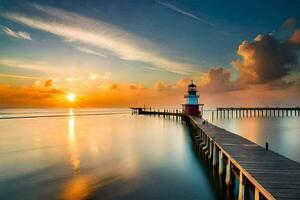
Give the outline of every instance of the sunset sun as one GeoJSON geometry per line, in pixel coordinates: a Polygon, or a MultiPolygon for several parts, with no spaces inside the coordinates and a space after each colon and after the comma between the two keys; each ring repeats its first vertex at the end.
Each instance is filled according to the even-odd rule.
{"type": "Polygon", "coordinates": [[[74,93],[68,93],[66,97],[68,101],[72,103],[73,102],[76,100],[76,94],[74,93]]]}

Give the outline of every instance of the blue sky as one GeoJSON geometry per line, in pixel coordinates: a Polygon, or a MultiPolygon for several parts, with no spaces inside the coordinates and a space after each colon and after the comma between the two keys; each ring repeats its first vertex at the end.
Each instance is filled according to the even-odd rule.
{"type": "Polygon", "coordinates": [[[101,83],[141,83],[148,87],[160,81],[170,84],[175,83],[181,79],[198,79],[212,69],[222,67],[231,73],[230,80],[238,79],[239,75],[232,62],[240,58],[236,51],[243,41],[253,41],[258,34],[266,35],[270,34],[277,40],[284,40],[292,35],[281,29],[283,23],[290,18],[299,19],[300,1],[293,0],[287,1],[282,0],[270,1],[224,1],[206,0],[202,1],[170,0],[133,0],[129,1],[121,0],[100,1],[92,0],[87,1],[69,0],[45,1],[47,0],[32,1],[0,0],[0,83],[15,85],[26,85],[42,79],[52,79],[62,85],[69,87],[76,87],[71,82],[89,80],[101,79],[101,83]]]}

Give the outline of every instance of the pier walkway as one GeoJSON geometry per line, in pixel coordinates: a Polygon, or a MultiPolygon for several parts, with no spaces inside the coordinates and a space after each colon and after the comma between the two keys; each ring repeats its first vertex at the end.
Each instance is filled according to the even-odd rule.
{"type": "Polygon", "coordinates": [[[202,119],[198,117],[189,116],[190,122],[194,127],[200,130],[193,137],[195,143],[201,151],[205,151],[205,155],[212,160],[212,166],[219,169],[218,171],[220,175],[225,174],[225,180],[228,185],[233,183],[232,177],[238,178],[239,182],[239,194],[238,199],[245,199],[246,191],[247,190],[247,195],[251,189],[255,200],[262,199],[300,199],[300,164],[274,152],[263,148],[256,144],[242,137],[206,122],[203,124],[202,119]]]}

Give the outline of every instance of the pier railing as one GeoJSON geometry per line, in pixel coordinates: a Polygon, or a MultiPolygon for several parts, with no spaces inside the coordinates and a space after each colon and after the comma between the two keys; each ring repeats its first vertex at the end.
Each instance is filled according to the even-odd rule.
{"type": "Polygon", "coordinates": [[[170,116],[174,116],[181,117],[185,115],[182,109],[173,108],[163,109],[144,108],[136,107],[131,107],[132,113],[133,114],[138,114],[151,115],[164,116],[162,117],[170,116]]]}
{"type": "MultiPolygon", "coordinates": [[[[300,116],[300,107],[298,106],[296,107],[218,107],[216,110],[216,117],[217,119],[230,118],[235,118],[254,117],[274,117],[295,116],[300,116]]],[[[214,117],[214,113],[212,113],[212,118],[214,117]]]]}

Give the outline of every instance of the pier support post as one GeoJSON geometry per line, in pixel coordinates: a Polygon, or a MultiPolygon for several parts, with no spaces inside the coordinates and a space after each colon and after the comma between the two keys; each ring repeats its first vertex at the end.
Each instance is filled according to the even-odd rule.
{"type": "Polygon", "coordinates": [[[218,164],[219,162],[218,171],[220,176],[224,173],[223,168],[223,154],[221,149],[219,152],[219,160],[218,164]]]}
{"type": "Polygon", "coordinates": [[[254,200],[259,200],[259,190],[255,187],[254,200]]]}
{"type": "Polygon", "coordinates": [[[206,136],[206,141],[204,147],[202,149],[203,154],[206,159],[206,156],[209,149],[209,141],[210,143],[209,139],[210,141],[209,137],[206,136]]]}
{"type": "Polygon", "coordinates": [[[212,163],[213,167],[216,167],[217,165],[218,160],[217,159],[217,147],[214,141],[213,148],[213,162],[212,163]]]}
{"type": "Polygon", "coordinates": [[[194,138],[194,146],[198,146],[196,145],[200,144],[201,140],[201,136],[200,135],[196,135],[194,138]]]}
{"type": "Polygon", "coordinates": [[[226,167],[226,173],[225,182],[227,186],[229,186],[231,182],[231,162],[229,157],[228,160],[226,167]]]}
{"type": "Polygon", "coordinates": [[[204,147],[205,147],[206,141],[206,134],[205,136],[204,132],[202,132],[202,142],[199,146],[199,152],[202,152],[204,147]]]}
{"type": "Polygon", "coordinates": [[[238,200],[244,200],[244,195],[245,197],[244,193],[245,195],[245,187],[243,179],[243,175],[241,171],[240,170],[239,181],[239,191],[238,200]]]}
{"type": "Polygon", "coordinates": [[[213,155],[213,140],[211,139],[210,138],[209,151],[208,159],[211,160],[213,155]]]}

